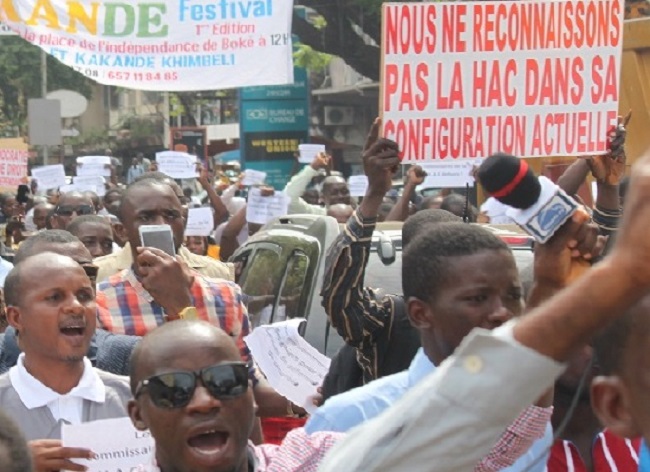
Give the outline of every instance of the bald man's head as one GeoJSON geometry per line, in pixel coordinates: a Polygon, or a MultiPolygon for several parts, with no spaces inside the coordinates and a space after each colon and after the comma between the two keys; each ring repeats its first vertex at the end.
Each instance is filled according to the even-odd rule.
{"type": "Polygon", "coordinates": [[[337,176],[329,176],[323,181],[322,190],[322,200],[326,207],[337,204],[343,204],[350,205],[350,193],[348,185],[344,178],[337,176]]]}
{"type": "Polygon", "coordinates": [[[169,364],[173,360],[183,355],[187,348],[200,346],[205,343],[210,354],[218,357],[225,361],[237,361],[241,359],[239,351],[231,336],[221,329],[205,321],[193,320],[177,320],[162,325],[146,335],[133,352],[130,363],[130,376],[132,392],[135,392],[135,388],[140,381],[152,375],[154,371],[169,364]]]}

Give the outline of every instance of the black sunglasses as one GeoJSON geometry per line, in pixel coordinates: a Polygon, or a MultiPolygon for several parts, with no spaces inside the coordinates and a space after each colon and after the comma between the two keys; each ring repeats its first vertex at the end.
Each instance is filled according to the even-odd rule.
{"type": "Polygon", "coordinates": [[[242,362],[234,362],[214,365],[194,372],[189,371],[165,373],[153,376],[138,383],[134,395],[136,399],[146,389],[152,402],[156,407],[167,409],[182,408],[189,404],[197,386],[197,379],[201,379],[203,385],[213,397],[221,400],[234,398],[240,396],[248,390],[248,366],[242,362]]]}
{"type": "Polygon", "coordinates": [[[61,206],[57,206],[55,209],[55,214],[62,216],[72,216],[75,212],[79,215],[88,215],[96,213],[93,206],[89,205],[71,206],[73,205],[65,205],[61,206]]]}

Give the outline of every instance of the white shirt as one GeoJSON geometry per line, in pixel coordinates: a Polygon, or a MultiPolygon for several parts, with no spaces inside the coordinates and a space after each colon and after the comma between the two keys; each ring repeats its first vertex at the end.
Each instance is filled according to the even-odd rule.
{"type": "Polygon", "coordinates": [[[471,470],[490,451],[508,425],[513,422],[524,408],[533,403],[551,386],[564,369],[562,365],[517,342],[512,335],[513,322],[491,331],[475,329],[464,340],[454,354],[442,363],[440,367],[408,392],[395,404],[379,416],[352,430],[345,439],[334,446],[321,465],[318,472],[395,472],[433,470],[437,472],[458,472],[471,470]]]}
{"type": "Polygon", "coordinates": [[[71,424],[82,424],[83,401],[87,400],[98,403],[105,403],[106,389],[104,384],[88,359],[84,358],[84,370],[78,385],[66,394],[61,395],[43,384],[26,370],[24,366],[24,352],[19,357],[16,365],[9,370],[10,382],[21,400],[28,409],[33,409],[47,406],[56,421],[63,420],[71,424]]]}
{"type": "Polygon", "coordinates": [[[14,267],[13,264],[6,260],[0,257],[0,288],[4,288],[4,283],[7,276],[13,267],[14,267]]]}
{"type": "Polygon", "coordinates": [[[481,206],[480,211],[486,214],[489,218],[489,223],[494,224],[516,224],[516,222],[505,213],[510,207],[500,202],[493,197],[489,197],[481,206]]]}
{"type": "Polygon", "coordinates": [[[306,165],[301,171],[294,175],[284,188],[284,192],[291,200],[288,212],[290,214],[309,214],[326,215],[327,212],[325,207],[309,204],[301,198],[313,178],[319,175],[319,171],[313,169],[310,165],[306,165]]]}

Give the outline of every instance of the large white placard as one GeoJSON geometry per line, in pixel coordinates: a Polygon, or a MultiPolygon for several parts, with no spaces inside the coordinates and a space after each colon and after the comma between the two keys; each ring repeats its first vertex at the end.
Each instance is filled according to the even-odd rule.
{"type": "Polygon", "coordinates": [[[31,173],[32,177],[36,179],[39,191],[42,191],[67,185],[64,167],[62,164],[54,164],[56,165],[51,165],[32,168],[31,173]]]}
{"type": "Polygon", "coordinates": [[[274,218],[283,216],[287,214],[290,202],[290,198],[282,192],[276,192],[271,196],[262,196],[260,188],[251,188],[248,195],[246,219],[250,223],[261,224],[265,224],[269,221],[274,218]]]}
{"type": "Polygon", "coordinates": [[[190,179],[198,177],[197,168],[197,157],[180,151],[165,151],[156,153],[156,161],[158,165],[158,170],[163,173],[175,179],[190,179]]]}
{"type": "Polygon", "coordinates": [[[290,0],[174,0],[154,2],[143,0],[131,0],[127,2],[100,2],[56,0],[4,0],[0,12],[2,21],[25,39],[39,46],[60,61],[99,83],[135,89],[165,91],[187,91],[210,90],[249,86],[287,84],[293,82],[291,23],[294,3],[290,0]]]}
{"type": "Polygon", "coordinates": [[[533,1],[504,1],[412,3],[383,3],[381,111],[383,119],[383,136],[397,141],[401,149],[403,163],[479,158],[502,152],[522,157],[534,157],[602,154],[607,151],[609,129],[617,123],[624,9],[624,0],[537,0],[533,1]]]}

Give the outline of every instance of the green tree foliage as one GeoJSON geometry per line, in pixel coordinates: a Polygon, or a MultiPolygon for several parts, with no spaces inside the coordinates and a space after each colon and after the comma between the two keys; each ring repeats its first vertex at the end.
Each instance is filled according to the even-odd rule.
{"type": "MultiPolygon", "coordinates": [[[[41,97],[41,82],[40,65],[41,49],[16,36],[0,36],[0,123],[21,128],[25,126],[27,115],[27,99],[41,97]]],[[[47,65],[48,83],[48,90],[67,89],[80,93],[87,98],[91,98],[91,81],[72,69],[52,57],[48,57],[47,65]]]]}

